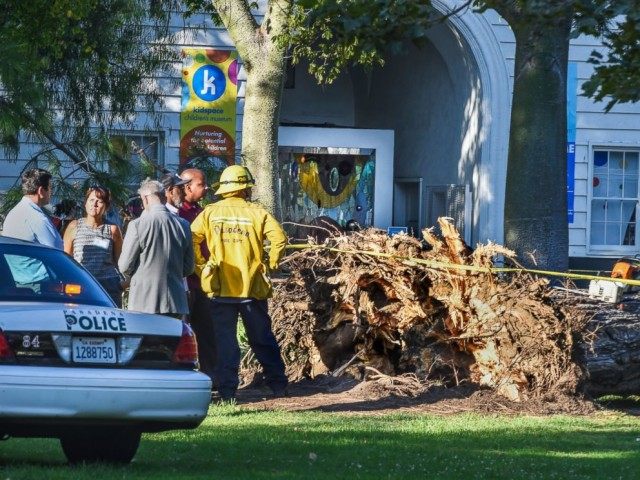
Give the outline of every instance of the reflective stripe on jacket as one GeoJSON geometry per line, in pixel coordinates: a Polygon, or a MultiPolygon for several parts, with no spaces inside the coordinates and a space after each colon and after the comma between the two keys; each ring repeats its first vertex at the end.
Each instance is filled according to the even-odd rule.
{"type": "Polygon", "coordinates": [[[196,261],[195,273],[201,276],[203,269],[214,270],[215,283],[210,296],[265,299],[271,296],[272,290],[268,275],[270,271],[277,268],[288,239],[278,221],[261,206],[237,197],[229,197],[207,206],[196,218],[191,225],[196,261]],[[204,239],[210,253],[210,259],[204,258],[198,246],[204,239]],[[270,242],[268,266],[263,261],[265,239],[270,242]]]}

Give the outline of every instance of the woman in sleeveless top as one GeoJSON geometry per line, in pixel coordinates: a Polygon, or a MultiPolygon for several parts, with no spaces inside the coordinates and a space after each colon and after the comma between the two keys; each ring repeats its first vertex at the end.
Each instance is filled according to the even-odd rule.
{"type": "Polygon", "coordinates": [[[123,239],[119,227],[105,222],[105,215],[110,205],[110,191],[102,187],[90,187],[85,196],[85,206],[86,216],[70,223],[65,231],[64,240],[64,250],[89,271],[101,284],[120,308],[122,302],[122,277],[117,268],[117,262],[121,252],[123,239]]]}

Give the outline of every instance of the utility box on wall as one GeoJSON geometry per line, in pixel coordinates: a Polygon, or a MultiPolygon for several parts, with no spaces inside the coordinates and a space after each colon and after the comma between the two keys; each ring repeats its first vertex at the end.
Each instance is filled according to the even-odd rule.
{"type": "Polygon", "coordinates": [[[468,245],[471,245],[472,240],[471,235],[472,210],[471,191],[469,185],[455,185],[439,185],[427,186],[427,226],[437,226],[437,221],[438,217],[447,217],[452,218],[455,226],[468,245]]]}

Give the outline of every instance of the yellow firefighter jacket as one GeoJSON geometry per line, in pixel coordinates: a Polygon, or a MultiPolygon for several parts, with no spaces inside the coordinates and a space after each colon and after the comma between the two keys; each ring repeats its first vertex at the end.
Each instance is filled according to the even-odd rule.
{"type": "Polygon", "coordinates": [[[287,241],[286,235],[275,218],[259,205],[238,197],[229,197],[207,206],[196,218],[191,225],[192,237],[195,254],[195,271],[200,277],[203,290],[212,297],[227,297],[265,299],[272,295],[271,283],[268,276],[270,270],[276,269],[283,254],[287,241]],[[204,239],[211,255],[208,260],[204,258],[199,246],[204,239]],[[263,261],[265,239],[270,242],[268,266],[263,261]]]}

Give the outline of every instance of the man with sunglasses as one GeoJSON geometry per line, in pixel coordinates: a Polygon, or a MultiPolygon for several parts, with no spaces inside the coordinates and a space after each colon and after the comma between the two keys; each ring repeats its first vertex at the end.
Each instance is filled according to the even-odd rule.
{"type": "Polygon", "coordinates": [[[184,185],[188,184],[191,180],[186,180],[174,173],[167,173],[160,178],[160,181],[163,185],[165,189],[166,203],[166,208],[175,215],[179,215],[179,210],[184,201],[185,197],[184,185]]]}

